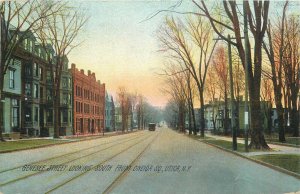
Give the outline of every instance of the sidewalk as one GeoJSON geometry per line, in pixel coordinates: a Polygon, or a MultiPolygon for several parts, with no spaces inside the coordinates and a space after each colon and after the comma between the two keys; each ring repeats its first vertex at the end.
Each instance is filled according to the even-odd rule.
{"type": "MultiPolygon", "coordinates": [[[[242,154],[246,156],[264,155],[269,154],[299,154],[300,156],[300,148],[290,147],[289,146],[277,145],[268,143],[269,147],[275,151],[262,151],[243,153],[242,154]]],[[[213,135],[210,133],[209,133],[204,134],[208,137],[210,137],[219,140],[230,141],[231,143],[232,139],[233,138],[224,136],[213,135]]],[[[237,138],[237,143],[243,144],[245,143],[243,138],[237,138]]],[[[250,144],[250,141],[249,142],[250,144]]]]}

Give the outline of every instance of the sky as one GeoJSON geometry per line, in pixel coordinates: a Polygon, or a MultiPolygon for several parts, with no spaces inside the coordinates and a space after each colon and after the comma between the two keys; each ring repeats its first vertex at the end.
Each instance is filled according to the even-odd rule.
{"type": "MultiPolygon", "coordinates": [[[[175,5],[177,1],[164,0],[140,1],[88,1],[80,0],[81,8],[85,10],[90,18],[83,31],[81,37],[84,41],[81,45],[72,51],[69,55],[69,59],[70,63],[75,63],[78,69],[90,70],[96,74],[96,78],[106,85],[107,91],[115,96],[120,86],[125,86],[129,92],[140,93],[144,95],[152,105],[159,106],[164,106],[169,98],[160,90],[163,86],[163,80],[157,73],[161,71],[164,59],[161,53],[158,52],[159,47],[159,43],[157,39],[156,32],[163,21],[167,13],[162,13],[149,20],[142,22],[145,19],[161,10],[167,9],[171,6],[175,5]]],[[[184,3],[179,7],[186,10],[194,8],[191,3],[184,3]]]]}
{"type": "MultiPolygon", "coordinates": [[[[90,19],[81,34],[80,39],[84,40],[83,44],[72,51],[69,55],[70,64],[75,63],[78,69],[90,70],[96,74],[96,78],[106,85],[107,91],[115,97],[119,87],[124,85],[130,92],[144,95],[152,105],[159,106],[164,106],[168,100],[168,95],[164,94],[161,90],[164,86],[163,78],[156,73],[161,72],[165,59],[162,53],[158,52],[159,48],[159,43],[156,33],[168,13],[162,12],[149,20],[143,21],[148,17],[153,15],[159,11],[168,9],[179,1],[177,0],[109,0],[105,1],[101,0],[79,0],[69,1],[77,6],[80,3],[81,9],[85,10],[90,19]]],[[[191,1],[184,0],[180,6],[176,11],[193,11],[198,9],[191,1]]],[[[272,7],[270,11],[271,19],[278,14],[278,10],[272,7]]],[[[291,6],[291,11],[295,12],[299,5],[299,1],[292,2],[298,6],[291,6]]],[[[278,4],[278,2],[272,2],[273,6],[278,4]]]]}

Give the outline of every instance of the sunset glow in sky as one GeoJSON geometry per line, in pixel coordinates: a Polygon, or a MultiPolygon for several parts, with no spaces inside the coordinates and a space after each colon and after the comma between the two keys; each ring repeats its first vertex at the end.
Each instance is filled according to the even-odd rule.
{"type": "MultiPolygon", "coordinates": [[[[161,77],[156,74],[162,68],[163,62],[162,54],[157,52],[159,45],[156,35],[156,31],[162,23],[166,13],[162,13],[148,21],[142,22],[144,19],[160,10],[167,9],[178,1],[82,1],[82,7],[87,10],[90,19],[83,32],[84,43],[70,53],[69,57],[70,63],[75,63],[79,69],[84,69],[86,73],[88,69],[96,73],[96,77],[102,82],[106,83],[107,90],[114,95],[120,86],[125,86],[129,91],[141,93],[148,99],[151,104],[158,106],[163,106],[167,101],[166,95],[161,93],[160,88],[164,87],[161,77]]],[[[181,9],[188,9],[193,6],[190,3],[185,5],[181,5],[181,9]]]]}

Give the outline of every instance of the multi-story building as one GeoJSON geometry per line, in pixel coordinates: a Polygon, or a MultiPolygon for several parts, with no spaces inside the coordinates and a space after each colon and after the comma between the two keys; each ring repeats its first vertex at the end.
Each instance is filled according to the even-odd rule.
{"type": "Polygon", "coordinates": [[[115,129],[114,123],[115,123],[114,115],[115,110],[113,97],[106,92],[105,99],[106,103],[105,101],[105,130],[108,131],[114,131],[115,129]]]}
{"type": "Polygon", "coordinates": [[[105,114],[104,115],[105,107],[105,84],[101,84],[101,82],[96,80],[95,74],[88,70],[88,75],[84,75],[84,70],[78,70],[75,64],[72,64],[70,71],[72,75],[73,79],[73,104],[74,102],[73,115],[74,120],[73,122],[74,130],[74,134],[86,134],[99,133],[103,132],[104,128],[105,114]]]}
{"type": "Polygon", "coordinates": [[[58,135],[69,135],[74,134],[73,123],[73,113],[72,109],[73,105],[72,94],[73,96],[72,83],[73,83],[72,78],[72,74],[68,69],[68,61],[67,57],[64,57],[62,61],[63,61],[63,65],[61,74],[60,93],[60,119],[61,117],[60,124],[60,134],[58,135]]]}
{"type": "MultiPolygon", "coordinates": [[[[35,35],[31,32],[27,32],[21,45],[16,50],[13,55],[13,58],[5,76],[4,88],[5,96],[4,118],[5,122],[4,127],[5,133],[18,132],[26,136],[52,136],[54,131],[53,114],[53,102],[52,89],[53,91],[51,76],[50,76],[52,69],[50,66],[54,64],[49,62],[47,56],[54,60],[55,58],[55,52],[50,44],[46,49],[36,41],[35,35]]],[[[61,79],[61,98],[60,114],[61,122],[59,123],[60,127],[60,135],[65,135],[72,134],[72,94],[71,75],[68,70],[68,62],[67,58],[64,58],[64,64],[61,79]],[[65,79],[69,83],[65,87],[65,79]],[[66,95],[69,100],[65,101],[66,95]]]]}

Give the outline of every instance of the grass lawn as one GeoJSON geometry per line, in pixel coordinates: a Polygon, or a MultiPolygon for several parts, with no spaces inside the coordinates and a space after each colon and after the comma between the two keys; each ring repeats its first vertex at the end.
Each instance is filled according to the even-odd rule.
{"type": "Polygon", "coordinates": [[[270,155],[263,155],[253,156],[254,159],[260,160],[264,162],[269,163],[275,166],[278,166],[287,170],[300,174],[300,155],[284,154],[272,154],[270,155]]]}
{"type": "Polygon", "coordinates": [[[42,146],[46,145],[57,144],[59,144],[67,141],[65,140],[58,140],[44,139],[40,139],[38,140],[26,140],[12,141],[0,142],[0,151],[5,151],[18,150],[28,148],[33,148],[42,146]]]}
{"type": "MultiPolygon", "coordinates": [[[[232,150],[232,142],[223,140],[207,139],[203,141],[205,141],[205,142],[213,144],[224,148],[232,150]]],[[[238,147],[237,151],[240,152],[245,152],[245,148],[244,144],[237,143],[237,149],[238,147]]]]}

